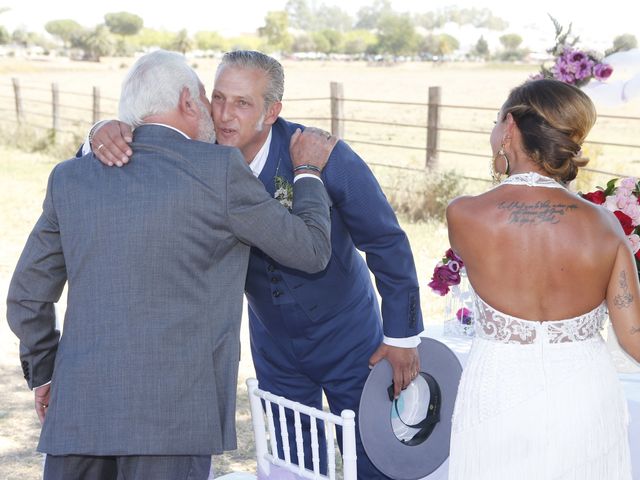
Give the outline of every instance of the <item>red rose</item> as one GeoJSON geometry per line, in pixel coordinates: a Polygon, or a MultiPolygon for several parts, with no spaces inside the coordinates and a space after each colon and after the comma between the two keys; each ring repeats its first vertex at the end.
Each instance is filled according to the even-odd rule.
{"type": "Polygon", "coordinates": [[[634,227],[632,224],[632,219],[628,215],[617,209],[614,213],[621,225],[624,231],[625,235],[630,235],[634,231],[634,227]]]}
{"type": "Polygon", "coordinates": [[[605,203],[606,197],[603,191],[601,190],[597,190],[593,192],[592,192],[582,195],[584,199],[585,199],[593,203],[600,205],[605,203]]]}

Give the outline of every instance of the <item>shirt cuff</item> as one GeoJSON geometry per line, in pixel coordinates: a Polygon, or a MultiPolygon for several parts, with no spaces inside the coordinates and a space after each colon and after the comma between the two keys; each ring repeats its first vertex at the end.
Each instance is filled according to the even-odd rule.
{"type": "Polygon", "coordinates": [[[321,178],[317,175],[306,173],[302,173],[300,174],[296,174],[294,177],[293,182],[295,183],[298,179],[305,178],[314,178],[318,180],[323,183],[321,178]]]}
{"type": "Polygon", "coordinates": [[[383,343],[390,346],[404,348],[415,348],[420,344],[421,340],[420,336],[423,332],[419,333],[421,334],[415,336],[403,338],[398,338],[383,336],[383,343]]]}
{"type": "Polygon", "coordinates": [[[82,147],[82,156],[87,155],[87,154],[92,152],[90,141],[91,140],[90,138],[91,132],[95,132],[99,127],[101,124],[106,122],[109,120],[101,120],[94,124],[89,130],[82,147]]]}
{"type": "Polygon", "coordinates": [[[49,381],[45,383],[36,387],[33,387],[32,390],[35,390],[44,386],[51,384],[51,381],[49,381]]]}

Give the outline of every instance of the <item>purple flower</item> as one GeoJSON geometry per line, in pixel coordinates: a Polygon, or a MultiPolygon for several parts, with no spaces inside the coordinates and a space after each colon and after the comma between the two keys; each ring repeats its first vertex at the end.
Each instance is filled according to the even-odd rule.
{"type": "Polygon", "coordinates": [[[575,78],[578,80],[589,79],[592,75],[592,71],[594,64],[594,62],[586,57],[584,57],[580,62],[575,64],[575,78]]]}
{"type": "Polygon", "coordinates": [[[610,77],[614,69],[608,64],[600,63],[594,66],[593,72],[595,77],[598,81],[603,81],[610,77]]]}
{"type": "Polygon", "coordinates": [[[461,324],[465,325],[471,325],[473,320],[473,312],[467,308],[465,307],[464,307],[459,309],[456,313],[456,317],[461,324]]]}
{"type": "Polygon", "coordinates": [[[570,50],[570,52],[568,55],[568,60],[574,63],[580,63],[583,61],[588,59],[587,55],[583,52],[578,50],[570,50]]]}

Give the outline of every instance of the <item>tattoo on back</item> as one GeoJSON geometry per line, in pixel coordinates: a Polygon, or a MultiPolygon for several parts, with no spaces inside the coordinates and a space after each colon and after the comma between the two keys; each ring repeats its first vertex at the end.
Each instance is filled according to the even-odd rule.
{"type": "Polygon", "coordinates": [[[629,289],[626,270],[623,270],[619,275],[618,281],[619,289],[619,293],[615,295],[614,299],[614,303],[616,307],[622,309],[629,308],[632,303],[634,299],[629,289]]]}
{"type": "Polygon", "coordinates": [[[577,204],[553,203],[547,200],[530,203],[515,201],[504,201],[498,204],[498,210],[507,210],[509,213],[508,223],[512,224],[527,225],[533,225],[545,223],[556,224],[560,222],[562,216],[579,208],[577,204]]]}

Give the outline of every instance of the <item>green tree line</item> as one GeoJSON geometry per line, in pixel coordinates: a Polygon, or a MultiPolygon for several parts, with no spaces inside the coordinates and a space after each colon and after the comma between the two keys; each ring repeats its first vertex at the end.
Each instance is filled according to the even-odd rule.
{"type": "MultiPolygon", "coordinates": [[[[394,10],[390,0],[377,0],[359,9],[353,17],[340,7],[317,3],[312,0],[288,0],[283,10],[266,12],[263,24],[254,35],[225,37],[214,31],[199,31],[192,35],[185,29],[177,32],[147,28],[140,16],[127,12],[112,12],[104,15],[104,23],[91,27],[84,26],[72,19],[53,19],[44,26],[52,38],[20,29],[10,33],[0,25],[0,45],[11,43],[27,47],[37,45],[47,50],[54,49],[97,62],[103,56],[129,56],[138,51],[156,47],[185,52],[196,50],[216,52],[238,49],[254,49],[285,54],[308,53],[328,55],[339,54],[358,56],[407,57],[429,59],[445,58],[461,48],[458,38],[438,31],[449,22],[500,32],[501,49],[491,53],[487,41],[482,35],[467,55],[472,58],[485,59],[494,58],[507,61],[522,59],[528,52],[522,45],[522,36],[508,31],[508,23],[485,8],[462,8],[451,6],[437,10],[411,14],[394,10]]],[[[608,53],[637,47],[637,39],[629,33],[616,37],[608,53]]],[[[7,9],[0,8],[0,14],[7,9]]]]}

